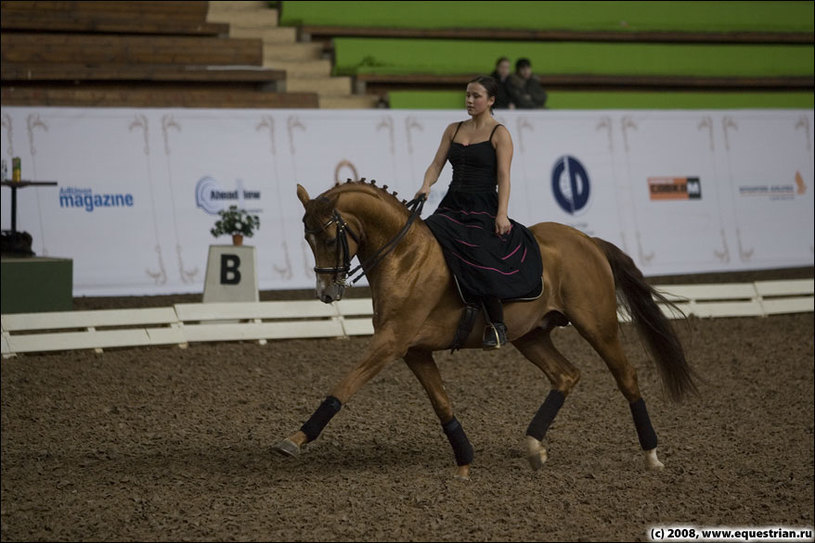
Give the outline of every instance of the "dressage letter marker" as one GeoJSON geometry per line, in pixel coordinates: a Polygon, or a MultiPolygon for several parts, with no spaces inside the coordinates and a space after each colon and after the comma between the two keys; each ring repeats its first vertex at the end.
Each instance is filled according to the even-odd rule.
{"type": "Polygon", "coordinates": [[[228,284],[233,285],[240,284],[241,274],[239,270],[240,264],[240,259],[238,255],[230,254],[221,254],[220,279],[220,284],[224,285],[228,284]]]}
{"type": "Polygon", "coordinates": [[[259,301],[255,247],[251,246],[213,245],[209,247],[209,253],[203,297],[203,302],[254,302],[259,301]]]}

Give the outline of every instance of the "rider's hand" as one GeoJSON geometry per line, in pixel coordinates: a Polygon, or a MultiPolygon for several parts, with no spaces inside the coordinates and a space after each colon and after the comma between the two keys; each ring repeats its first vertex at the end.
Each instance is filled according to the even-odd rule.
{"type": "Polygon", "coordinates": [[[420,196],[424,196],[425,202],[428,198],[430,193],[430,187],[427,187],[423,185],[415,195],[415,199],[421,198],[420,197],[420,196]]]}
{"type": "Polygon", "coordinates": [[[508,234],[511,230],[512,226],[507,216],[499,214],[496,218],[495,223],[495,231],[497,235],[503,235],[508,234]]]}

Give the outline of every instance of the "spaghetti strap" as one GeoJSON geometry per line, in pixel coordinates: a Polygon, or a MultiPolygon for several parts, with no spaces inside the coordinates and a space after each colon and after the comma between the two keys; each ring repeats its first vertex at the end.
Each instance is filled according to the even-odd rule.
{"type": "Polygon", "coordinates": [[[450,141],[453,142],[460,128],[464,121],[460,121],[450,141]]]}
{"type": "Polygon", "coordinates": [[[502,126],[501,124],[497,124],[493,129],[491,133],[488,141],[492,142],[491,141],[493,136],[495,131],[496,131],[498,127],[502,126]]]}

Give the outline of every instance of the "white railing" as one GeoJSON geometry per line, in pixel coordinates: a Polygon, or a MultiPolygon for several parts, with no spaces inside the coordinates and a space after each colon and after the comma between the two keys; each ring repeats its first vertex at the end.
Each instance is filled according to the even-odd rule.
{"type": "MultiPolygon", "coordinates": [[[[252,340],[264,343],[268,340],[281,339],[347,337],[373,334],[371,299],[348,299],[328,305],[318,301],[290,301],[178,304],[171,307],[139,309],[55,312],[2,315],[2,355],[7,358],[18,353],[110,348],[155,345],[175,345],[185,347],[192,342],[252,340]]],[[[701,318],[726,317],[765,316],[788,313],[813,312],[815,279],[721,284],[672,285],[655,287],[687,315],[701,318]]],[[[662,307],[664,314],[672,319],[680,316],[667,307],[662,307]]]]}

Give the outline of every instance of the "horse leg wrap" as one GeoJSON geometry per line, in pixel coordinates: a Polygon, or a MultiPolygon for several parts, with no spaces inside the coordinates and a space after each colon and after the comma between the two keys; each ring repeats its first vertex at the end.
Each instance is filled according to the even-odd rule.
{"type": "Polygon", "coordinates": [[[331,419],[335,415],[341,410],[341,402],[336,398],[332,396],[328,396],[321,404],[308,421],[300,429],[306,436],[309,442],[316,439],[331,419]]]}
{"type": "Polygon", "coordinates": [[[461,425],[454,416],[450,421],[442,425],[444,431],[453,449],[456,460],[458,466],[468,465],[472,463],[474,455],[472,446],[467,438],[461,425]]]}
{"type": "Polygon", "coordinates": [[[657,437],[650,420],[644,401],[641,397],[640,399],[630,404],[630,407],[638,435],[639,441],[643,450],[651,450],[657,447],[657,437]]]}
{"type": "Polygon", "coordinates": [[[551,423],[564,403],[565,397],[563,393],[556,389],[552,389],[539,409],[533,418],[527,429],[526,434],[540,441],[542,441],[551,423]]]}

